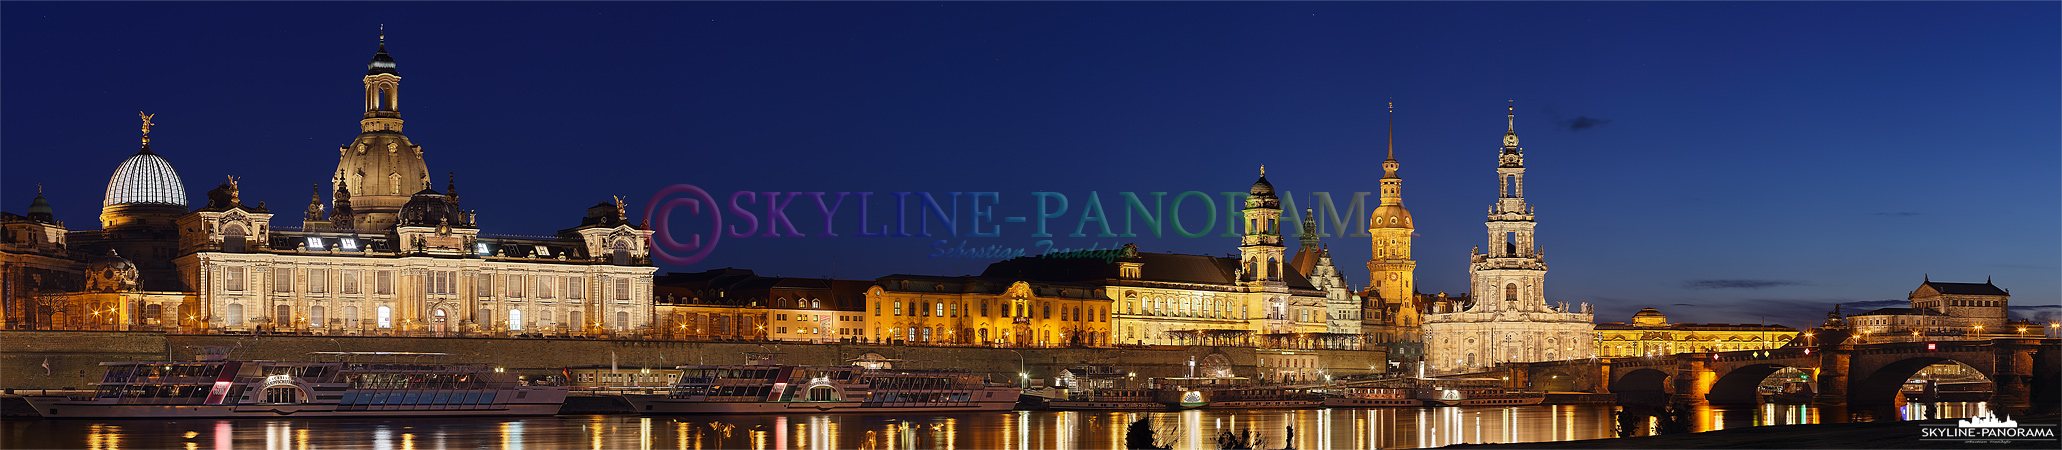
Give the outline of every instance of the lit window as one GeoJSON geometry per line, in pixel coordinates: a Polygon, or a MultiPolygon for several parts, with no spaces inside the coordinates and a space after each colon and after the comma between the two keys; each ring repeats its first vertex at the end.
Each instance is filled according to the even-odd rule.
{"type": "Polygon", "coordinates": [[[306,237],[307,250],[322,250],[323,246],[321,238],[317,237],[306,237]]]}
{"type": "Polygon", "coordinates": [[[535,246],[536,256],[541,257],[549,257],[550,253],[548,247],[539,245],[535,246]]]}
{"type": "Polygon", "coordinates": [[[483,256],[490,255],[490,251],[488,245],[485,243],[476,243],[476,254],[483,256]]]}
{"type": "Polygon", "coordinates": [[[340,241],[340,249],[348,251],[354,251],[358,250],[358,245],[355,238],[342,238],[340,241]]]}

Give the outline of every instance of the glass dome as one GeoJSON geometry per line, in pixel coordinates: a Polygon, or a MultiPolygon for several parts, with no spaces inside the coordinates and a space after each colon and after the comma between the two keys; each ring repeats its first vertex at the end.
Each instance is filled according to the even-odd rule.
{"type": "Polygon", "coordinates": [[[186,206],[186,197],[183,184],[173,167],[164,159],[146,148],[121,163],[109,180],[103,207],[127,204],[152,204],[186,206]]]}

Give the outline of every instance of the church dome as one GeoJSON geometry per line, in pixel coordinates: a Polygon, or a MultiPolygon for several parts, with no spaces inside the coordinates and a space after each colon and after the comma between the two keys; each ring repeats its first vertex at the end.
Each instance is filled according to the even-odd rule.
{"type": "Polygon", "coordinates": [[[382,39],[378,50],[368,64],[368,70],[366,75],[391,74],[398,76],[395,60],[389,54],[386,50],[382,39]]]}
{"type": "Polygon", "coordinates": [[[1264,175],[1255,182],[1249,191],[1249,194],[1254,197],[1275,197],[1274,188],[1264,175]]]}
{"type": "Polygon", "coordinates": [[[152,152],[146,147],[120,164],[109,180],[103,206],[138,204],[186,206],[186,197],[183,184],[173,167],[163,158],[152,152]]]}
{"type": "Polygon", "coordinates": [[[1391,228],[1414,229],[1409,211],[1400,205],[1383,205],[1376,208],[1371,213],[1370,228],[1391,228]]]}

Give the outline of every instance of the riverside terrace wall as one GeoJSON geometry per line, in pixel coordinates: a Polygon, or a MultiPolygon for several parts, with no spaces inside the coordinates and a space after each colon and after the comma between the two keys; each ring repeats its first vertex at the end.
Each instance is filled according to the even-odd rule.
{"type": "MultiPolygon", "coordinates": [[[[1021,363],[1032,379],[1051,379],[1060,371],[1082,363],[1121,367],[1143,378],[1185,376],[1191,356],[1200,361],[1212,353],[1224,355],[1238,376],[1252,376],[1257,373],[1255,348],[1195,346],[1191,347],[1024,349],[833,344],[755,343],[561,339],[516,339],[408,337],[168,335],[156,332],[0,331],[0,388],[19,389],[87,388],[101,377],[99,361],[192,360],[194,356],[187,346],[239,346],[235,358],[307,361],[313,351],[378,351],[450,353],[447,362],[484,363],[531,375],[555,374],[563,367],[608,366],[613,358],[621,369],[670,367],[685,364],[741,364],[746,352],[780,352],[779,362],[798,364],[837,364],[871,352],[892,359],[926,361],[899,365],[918,368],[951,367],[989,374],[991,381],[1015,380],[1021,363]]],[[[1319,359],[1328,365],[1327,373],[1348,375],[1368,373],[1368,367],[1382,367],[1382,352],[1318,350],[1319,359]]]]}

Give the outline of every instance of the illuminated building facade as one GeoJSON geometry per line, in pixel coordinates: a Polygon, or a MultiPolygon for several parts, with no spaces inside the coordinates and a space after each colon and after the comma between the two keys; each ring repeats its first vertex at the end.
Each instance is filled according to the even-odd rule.
{"type": "Polygon", "coordinates": [[[761,339],[794,342],[828,342],[862,338],[867,319],[862,317],[864,292],[875,283],[870,280],[839,280],[818,278],[764,277],[746,269],[725,268],[693,273],[670,273],[654,281],[658,328],[668,337],[700,340],[761,339]]]}
{"type": "Polygon", "coordinates": [[[1602,323],[1595,326],[1599,344],[1599,356],[1608,357],[1641,356],[1662,356],[1685,352],[1700,352],[1773,349],[1785,345],[1797,335],[1798,330],[1780,325],[1738,324],[1670,324],[1662,313],[1652,308],[1645,308],[1638,311],[1629,323],[1602,323]]]}
{"type": "Polygon", "coordinates": [[[1523,193],[1524,166],[1512,112],[1508,117],[1509,123],[1499,158],[1499,199],[1488,215],[1489,252],[1472,251],[1470,268],[1471,302],[1455,303],[1426,315],[1424,325],[1430,367],[1443,372],[1465,372],[1491,367],[1498,363],[1548,361],[1595,356],[1596,337],[1589,305],[1572,308],[1565,304],[1547,304],[1543,291],[1544,255],[1534,240],[1534,209],[1526,203],[1523,193]]]}
{"type": "Polygon", "coordinates": [[[865,313],[867,336],[877,342],[972,344],[1036,347],[1067,346],[1109,346],[1112,302],[1098,285],[1024,281],[985,274],[981,276],[947,277],[896,275],[881,278],[865,295],[868,309],[865,313]]]}
{"type": "Polygon", "coordinates": [[[331,174],[334,196],[327,212],[316,192],[298,226],[273,224],[274,214],[262,203],[246,205],[235,177],[208,192],[205,205],[188,212],[183,182],[165,159],[151,150],[148,133],[153,116],[144,115],[144,148],[121,164],[110,179],[99,230],[64,233],[53,220],[8,220],[9,230],[24,231],[21,245],[8,244],[7,273],[35,281],[71,270],[62,267],[29,270],[32,256],[72,259],[83,276],[76,280],[30,284],[43,292],[8,296],[31,301],[10,303],[8,322],[41,328],[168,329],[184,331],[265,331],[360,334],[445,334],[449,333],[590,334],[646,332],[652,321],[651,273],[647,252],[650,231],[630,223],[621,200],[590,207],[578,225],[549,238],[482,235],[472,214],[460,208],[454,181],[443,193],[431,188],[421,149],[401,134],[397,68],[382,42],[364,77],[365,108],[358,137],[341,148],[337,172],[331,174]],[[69,240],[71,253],[59,252],[69,240]]]}
{"type": "Polygon", "coordinates": [[[1925,339],[1930,336],[2009,335],[2017,334],[2019,329],[2029,327],[2036,336],[2042,332],[2035,323],[2010,323],[2008,312],[2010,293],[1987,280],[1983,283],[1932,282],[1928,276],[1919,287],[1908,293],[1909,308],[1882,308],[1846,317],[1846,322],[1853,333],[1871,342],[1925,339]]]}

